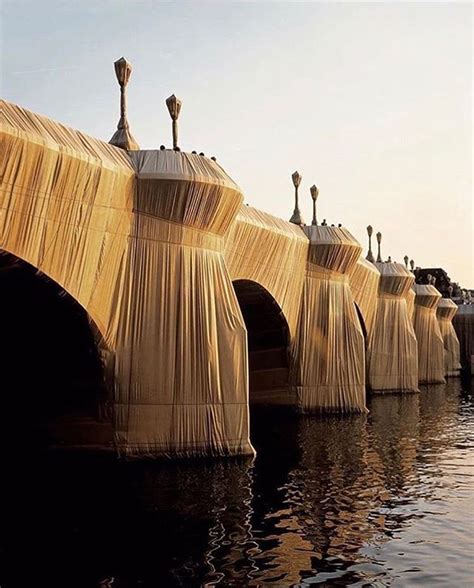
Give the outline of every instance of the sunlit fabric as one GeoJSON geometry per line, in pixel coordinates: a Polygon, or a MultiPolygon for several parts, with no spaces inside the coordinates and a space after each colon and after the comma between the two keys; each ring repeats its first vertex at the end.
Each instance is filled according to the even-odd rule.
{"type": "Polygon", "coordinates": [[[419,383],[445,383],[445,377],[444,344],[436,314],[436,310],[441,299],[441,295],[437,289],[431,285],[414,284],[414,290],[416,295],[415,302],[414,327],[418,343],[418,357],[419,379],[419,383]]]}
{"type": "Polygon", "coordinates": [[[373,263],[371,263],[361,256],[351,271],[349,278],[350,287],[355,301],[363,317],[368,336],[371,334],[374,327],[374,323],[377,310],[380,273],[373,263]]]}
{"type": "Polygon", "coordinates": [[[304,412],[312,412],[324,410],[364,412],[365,408],[365,361],[364,338],[349,284],[349,274],[357,262],[362,249],[347,229],[323,226],[308,226],[303,228],[310,240],[310,245],[294,355],[296,359],[292,381],[296,388],[299,409],[304,412]]]}
{"type": "Polygon", "coordinates": [[[300,227],[248,206],[242,206],[226,238],[224,257],[232,280],[251,280],[263,286],[273,297],[280,307],[288,323],[291,337],[294,338],[297,324],[309,245],[308,239],[300,227]]]}
{"type": "Polygon", "coordinates": [[[121,150],[11,104],[2,101],[1,105],[0,214],[1,248],[28,262],[54,280],[72,295],[87,311],[98,327],[108,347],[114,348],[116,341],[117,306],[121,298],[123,285],[121,277],[132,226],[135,173],[127,154],[121,150]]]}
{"type": "Polygon", "coordinates": [[[414,289],[410,288],[407,292],[406,298],[408,313],[411,322],[415,321],[414,320],[415,300],[416,295],[414,289]]]}
{"type": "Polygon", "coordinates": [[[459,307],[451,299],[441,298],[436,311],[441,334],[443,339],[444,345],[445,371],[445,375],[450,376],[454,376],[458,375],[461,368],[460,359],[460,348],[458,339],[452,323],[452,321],[459,307]]]}
{"type": "Polygon", "coordinates": [[[374,327],[369,336],[368,347],[368,387],[374,391],[381,392],[418,392],[417,343],[414,330],[409,316],[406,298],[414,282],[414,277],[403,265],[391,262],[374,264],[380,273],[378,303],[374,327]]]}
{"type": "Polygon", "coordinates": [[[215,162],[199,156],[169,151],[129,153],[2,101],[2,142],[0,210],[0,248],[32,264],[58,283],[86,309],[102,334],[106,367],[113,392],[115,443],[119,451],[129,454],[175,456],[253,454],[249,440],[247,350],[244,324],[223,258],[223,238],[243,201],[239,189],[215,162]]]}
{"type": "MultiPolygon", "coordinates": [[[[249,437],[249,373],[248,336],[236,289],[248,307],[252,298],[267,297],[261,313],[276,309],[280,339],[275,343],[271,328],[261,355],[273,350],[282,356],[280,370],[291,393],[287,396],[303,411],[365,412],[365,369],[372,390],[417,390],[417,346],[407,304],[414,276],[399,264],[371,264],[360,257],[362,247],[345,228],[324,226],[297,226],[242,204],[241,190],[214,160],[173,150],[125,151],[2,101],[1,136],[0,249],[28,263],[55,282],[87,311],[88,318],[94,326],[109,393],[104,414],[113,414],[114,444],[123,455],[157,456],[253,455],[249,437]]],[[[423,339],[432,354],[434,311],[425,319],[423,299],[419,296],[415,324],[429,333],[423,339]]],[[[424,347],[419,357],[429,356],[424,347]]]]}
{"type": "Polygon", "coordinates": [[[117,352],[116,412],[118,420],[116,431],[118,446],[132,452],[169,455],[250,454],[248,411],[248,372],[245,328],[223,257],[223,238],[242,202],[242,195],[237,187],[216,163],[201,156],[172,151],[130,152],[137,179],[137,189],[130,247],[125,274],[125,298],[122,304],[117,352]]]}

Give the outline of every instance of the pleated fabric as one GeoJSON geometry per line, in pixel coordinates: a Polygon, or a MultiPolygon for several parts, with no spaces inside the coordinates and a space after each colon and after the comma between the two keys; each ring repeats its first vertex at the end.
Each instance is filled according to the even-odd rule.
{"type": "Polygon", "coordinates": [[[416,295],[415,302],[414,327],[418,343],[418,354],[419,382],[428,384],[445,383],[445,377],[444,344],[436,314],[436,310],[442,295],[433,285],[426,285],[414,284],[414,290],[416,295]]]}
{"type": "Polygon", "coordinates": [[[380,273],[373,263],[370,262],[361,256],[351,271],[349,277],[350,288],[356,303],[363,317],[368,337],[372,332],[377,310],[380,273]]]}
{"type": "Polygon", "coordinates": [[[411,322],[414,322],[415,300],[416,295],[413,288],[410,288],[407,293],[406,300],[407,304],[408,314],[409,317],[411,322]]]}
{"type": "Polygon", "coordinates": [[[414,277],[403,265],[392,262],[374,263],[380,274],[378,302],[374,327],[369,336],[368,349],[368,387],[375,392],[418,392],[418,375],[417,342],[413,326],[409,316],[407,301],[407,296],[414,282],[414,277]]]}
{"type": "Polygon", "coordinates": [[[452,300],[445,298],[441,298],[438,305],[436,312],[440,330],[444,345],[445,376],[458,376],[461,368],[460,359],[460,348],[459,341],[453,326],[452,321],[457,312],[458,306],[452,300]]]}
{"type": "Polygon", "coordinates": [[[247,342],[245,327],[223,256],[224,239],[243,201],[239,189],[216,163],[201,156],[170,151],[126,152],[3,101],[1,105],[0,216],[0,248],[30,263],[61,286],[84,307],[103,337],[105,372],[110,375],[116,445],[119,451],[127,455],[175,456],[254,454],[249,439],[247,342]]]}
{"type": "Polygon", "coordinates": [[[232,280],[249,280],[257,283],[268,291],[280,307],[287,321],[292,341],[295,335],[301,298],[305,276],[305,271],[309,245],[309,241],[300,227],[249,206],[242,206],[226,237],[224,256],[232,280]]]}
{"type": "Polygon", "coordinates": [[[295,360],[291,376],[297,397],[298,407],[303,412],[335,411],[340,412],[365,412],[365,360],[364,337],[356,312],[349,284],[349,275],[356,263],[362,250],[359,244],[346,229],[322,226],[307,226],[304,230],[310,241],[297,336],[293,353],[295,360]]]}
{"type": "Polygon", "coordinates": [[[116,439],[118,447],[128,454],[140,454],[184,456],[253,454],[249,435],[247,342],[244,323],[223,256],[224,238],[242,203],[241,192],[216,163],[201,156],[171,151],[129,152],[137,177],[134,224],[125,274],[125,295],[119,330],[116,401],[116,439]]]}
{"type": "Polygon", "coordinates": [[[135,189],[135,172],[126,152],[73,130],[7,102],[0,101],[0,125],[1,139],[0,178],[0,248],[33,265],[61,286],[86,309],[102,335],[107,348],[115,349],[119,309],[122,297],[124,268],[133,221],[133,204],[135,189]]]}

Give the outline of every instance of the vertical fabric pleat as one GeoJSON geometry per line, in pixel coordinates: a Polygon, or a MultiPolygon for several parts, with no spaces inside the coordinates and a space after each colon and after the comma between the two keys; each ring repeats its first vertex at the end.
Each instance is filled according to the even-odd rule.
{"type": "Polygon", "coordinates": [[[441,298],[436,311],[440,330],[444,345],[445,373],[446,376],[458,376],[461,368],[460,359],[460,344],[453,326],[452,321],[458,310],[458,307],[451,299],[441,298]]]}
{"type": "Polygon", "coordinates": [[[420,383],[445,383],[445,373],[444,344],[436,314],[437,307],[442,296],[435,287],[431,285],[426,285],[414,284],[415,297],[414,327],[418,343],[418,355],[419,377],[420,383]]]}
{"type": "Polygon", "coordinates": [[[352,269],[349,276],[349,281],[352,294],[364,320],[366,330],[368,337],[372,333],[377,310],[380,273],[373,263],[371,263],[362,257],[359,257],[358,261],[352,269]]]}
{"type": "Polygon", "coordinates": [[[418,376],[417,341],[409,314],[407,303],[407,294],[410,290],[414,282],[414,277],[405,267],[397,263],[388,262],[374,264],[380,273],[378,304],[373,329],[369,335],[368,348],[368,387],[375,392],[418,392],[418,376]]]}
{"type": "Polygon", "coordinates": [[[257,283],[269,292],[282,310],[289,327],[290,337],[294,339],[302,294],[309,241],[300,227],[248,206],[242,206],[226,238],[224,257],[232,280],[249,280],[257,283]]]}
{"type": "Polygon", "coordinates": [[[291,378],[297,394],[299,409],[303,412],[333,411],[342,412],[365,412],[365,360],[364,337],[356,312],[349,284],[349,275],[361,254],[361,247],[346,229],[321,226],[312,226],[303,228],[310,239],[310,246],[297,333],[293,353],[295,360],[291,378]]]}
{"type": "Polygon", "coordinates": [[[238,188],[215,162],[196,155],[170,151],[146,151],[129,153],[137,174],[137,189],[134,204],[134,217],[124,288],[126,293],[119,328],[116,369],[116,441],[120,450],[129,455],[201,456],[210,455],[252,455],[253,451],[249,438],[247,333],[223,256],[224,237],[241,205],[242,196],[238,188]]]}

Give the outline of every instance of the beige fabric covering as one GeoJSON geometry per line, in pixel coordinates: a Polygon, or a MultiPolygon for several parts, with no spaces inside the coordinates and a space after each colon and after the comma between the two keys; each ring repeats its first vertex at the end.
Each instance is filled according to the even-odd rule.
{"type": "Polygon", "coordinates": [[[392,262],[374,264],[380,273],[379,295],[376,316],[373,329],[369,337],[368,348],[368,385],[371,390],[379,392],[418,392],[417,342],[412,324],[409,317],[406,298],[414,282],[414,277],[403,265],[392,262]]]}
{"type": "Polygon", "coordinates": [[[415,299],[416,295],[414,289],[410,288],[407,293],[406,297],[408,313],[411,322],[413,323],[414,319],[415,303],[415,299]]]}
{"type": "Polygon", "coordinates": [[[441,298],[439,291],[433,285],[426,285],[414,284],[414,290],[416,295],[415,302],[414,325],[418,346],[419,382],[428,384],[445,383],[445,378],[444,345],[443,340],[436,315],[436,310],[441,298]]]}
{"type": "Polygon", "coordinates": [[[358,243],[346,229],[323,226],[309,226],[304,229],[310,240],[310,245],[300,315],[298,333],[294,349],[295,366],[292,380],[295,386],[300,410],[304,412],[312,412],[324,410],[364,412],[365,408],[365,362],[364,339],[349,285],[349,275],[358,260],[362,249],[358,243]]]}
{"type": "Polygon", "coordinates": [[[451,299],[441,298],[437,308],[437,317],[444,344],[445,375],[450,376],[458,376],[461,368],[460,359],[460,347],[458,339],[452,323],[452,321],[459,307],[451,299]]]}
{"type": "Polygon", "coordinates": [[[309,241],[300,227],[249,206],[242,206],[226,238],[224,257],[232,280],[250,280],[263,286],[273,297],[281,309],[288,323],[291,338],[294,338],[298,319],[298,315],[305,276],[305,269],[309,246],[309,241]]]}
{"type": "MultiPolygon", "coordinates": [[[[241,190],[215,161],[196,155],[168,150],[127,152],[2,100],[0,124],[0,249],[28,262],[57,283],[83,307],[100,334],[100,346],[109,383],[116,446],[122,454],[160,456],[253,455],[249,435],[249,372],[246,328],[232,282],[247,279],[268,291],[288,324],[290,339],[290,386],[300,411],[365,412],[365,348],[366,344],[369,384],[376,390],[417,390],[417,345],[407,305],[414,276],[397,264],[371,264],[360,257],[361,246],[344,227],[310,226],[302,228],[242,204],[241,190]],[[367,334],[366,342],[354,302],[359,308],[367,334]]],[[[438,325],[430,296],[417,293],[415,324],[421,332],[423,367],[438,349],[434,322],[438,325]]],[[[435,365],[444,372],[443,359],[435,365]]]]}
{"type": "Polygon", "coordinates": [[[122,150],[34,114],[15,105],[2,101],[0,122],[1,140],[0,176],[1,180],[0,201],[0,248],[30,263],[54,280],[74,297],[87,311],[99,329],[108,347],[114,348],[117,338],[116,324],[118,317],[117,308],[123,293],[123,266],[131,230],[135,180],[135,173],[127,154],[122,150]]]}
{"type": "Polygon", "coordinates": [[[114,419],[115,439],[118,449],[128,454],[177,456],[253,454],[249,440],[246,332],[223,257],[224,236],[242,203],[240,190],[215,162],[199,156],[168,151],[128,153],[12,105],[2,102],[1,138],[0,247],[37,267],[71,294],[88,312],[102,334],[107,351],[107,369],[114,381],[114,419]]]}
{"type": "Polygon", "coordinates": [[[351,272],[349,278],[350,287],[355,301],[363,317],[367,334],[369,337],[374,327],[374,323],[377,310],[380,273],[373,263],[369,262],[364,257],[360,257],[351,272]]]}

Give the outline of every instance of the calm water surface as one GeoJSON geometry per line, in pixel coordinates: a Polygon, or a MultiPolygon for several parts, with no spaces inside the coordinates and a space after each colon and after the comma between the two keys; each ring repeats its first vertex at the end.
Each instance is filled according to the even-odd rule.
{"type": "Polygon", "coordinates": [[[112,459],[54,455],[24,457],[11,465],[5,461],[2,468],[0,552],[0,586],[97,587],[108,577],[110,587],[307,585],[338,586],[474,586],[473,542],[474,446],[474,411],[469,382],[462,384],[456,379],[445,386],[424,387],[420,395],[372,397],[369,415],[340,418],[299,417],[275,411],[252,411],[252,438],[258,452],[257,459],[182,462],[178,464],[124,463],[112,459]]]}

